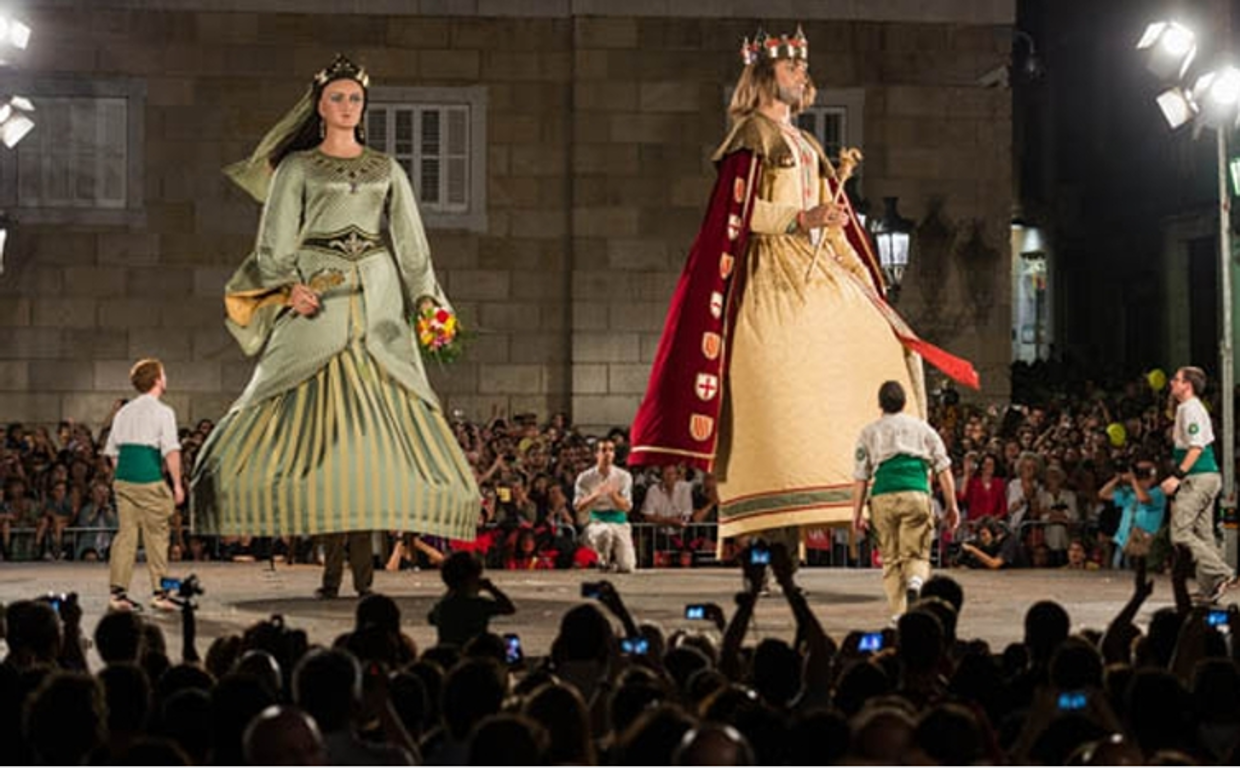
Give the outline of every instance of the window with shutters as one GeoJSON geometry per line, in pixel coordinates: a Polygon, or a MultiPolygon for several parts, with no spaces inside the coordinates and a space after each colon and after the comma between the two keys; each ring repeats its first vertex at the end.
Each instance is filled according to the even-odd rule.
{"type": "Polygon", "coordinates": [[[73,80],[32,78],[11,85],[13,91],[29,97],[35,105],[35,128],[11,151],[0,156],[0,205],[16,210],[23,221],[50,223],[89,224],[141,224],[144,218],[142,144],[145,103],[145,84],[124,79],[91,79],[73,80]]]}
{"type": "Polygon", "coordinates": [[[125,98],[38,98],[37,127],[17,148],[17,204],[19,208],[89,208],[124,209],[127,201],[127,136],[128,104],[125,98]]]}
{"type": "Polygon", "coordinates": [[[459,228],[484,232],[486,224],[485,181],[486,137],[485,88],[376,88],[371,90],[365,125],[367,144],[393,156],[408,174],[419,201],[421,215],[429,228],[459,228]]]}

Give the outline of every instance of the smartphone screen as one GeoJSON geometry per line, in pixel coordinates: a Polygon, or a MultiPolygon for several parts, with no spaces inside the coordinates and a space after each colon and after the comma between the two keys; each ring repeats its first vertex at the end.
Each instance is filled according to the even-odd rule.
{"type": "Polygon", "coordinates": [[[770,554],[769,550],[760,548],[754,548],[750,550],[750,560],[751,564],[760,565],[770,564],[770,554]]]}
{"type": "Polygon", "coordinates": [[[867,633],[862,635],[858,643],[858,650],[862,652],[876,652],[882,650],[884,645],[883,634],[880,632],[867,633]]]}
{"type": "Polygon", "coordinates": [[[702,620],[706,619],[706,606],[699,604],[686,605],[685,612],[685,618],[691,620],[702,620]]]}
{"type": "Polygon", "coordinates": [[[523,661],[524,657],[520,639],[518,635],[513,633],[504,634],[505,648],[505,656],[506,662],[510,665],[518,664],[523,661]]]}
{"type": "Polygon", "coordinates": [[[1065,711],[1070,711],[1085,709],[1087,699],[1086,694],[1082,691],[1067,691],[1060,694],[1058,698],[1058,709],[1065,711]]]}
{"type": "Polygon", "coordinates": [[[168,577],[162,577],[160,583],[161,589],[167,592],[176,592],[180,590],[181,586],[181,581],[182,580],[168,577]]]}
{"type": "Polygon", "coordinates": [[[582,582],[581,587],[581,595],[583,598],[594,599],[598,598],[600,594],[600,584],[597,582],[582,582]]]}
{"type": "Polygon", "coordinates": [[[625,638],[621,640],[621,649],[624,654],[629,655],[645,655],[648,651],[648,640],[643,637],[636,637],[632,638],[625,638]]]}

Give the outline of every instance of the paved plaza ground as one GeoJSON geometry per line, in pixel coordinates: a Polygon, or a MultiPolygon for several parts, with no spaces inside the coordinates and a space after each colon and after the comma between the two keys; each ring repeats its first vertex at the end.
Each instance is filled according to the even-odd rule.
{"type": "MultiPolygon", "coordinates": [[[[257,563],[175,563],[174,575],[197,573],[206,591],[199,608],[200,654],[216,636],[237,632],[270,614],[282,614],[290,625],[306,629],[312,642],[328,643],[351,626],[357,601],[351,594],[348,570],[341,599],[320,602],[311,597],[322,572],[317,566],[257,563]]],[[[979,571],[953,570],[965,589],[966,601],[959,628],[961,637],[983,637],[997,650],[1022,636],[1024,615],[1030,605],[1046,598],[1067,606],[1074,628],[1104,628],[1131,594],[1132,574],[1124,571],[1072,572],[1049,570],[979,571]]],[[[730,616],[733,596],[740,586],[740,571],[723,568],[649,570],[611,577],[638,621],[656,621],[667,631],[684,627],[703,627],[703,623],[683,619],[686,603],[718,602],[730,616]]],[[[580,581],[597,579],[599,574],[589,571],[493,572],[487,574],[517,602],[518,614],[492,623],[497,632],[519,632],[528,655],[545,655],[557,630],[561,614],[580,600],[580,581]]],[[[809,593],[810,603],[828,631],[839,640],[850,629],[880,629],[889,621],[877,569],[803,568],[797,580],[809,593]]],[[[0,563],[0,601],[6,603],[51,592],[78,592],[84,609],[88,633],[107,607],[107,565],[95,563],[0,563]]],[[[401,607],[406,629],[423,649],[435,642],[434,628],[426,623],[427,612],[444,590],[438,571],[376,572],[375,589],[395,598],[401,607]]],[[[794,625],[786,603],[777,591],[760,601],[750,639],[774,635],[791,639],[794,625]]],[[[1154,609],[1173,603],[1168,578],[1157,576],[1155,591],[1137,619],[1143,626],[1154,609]]],[[[180,649],[180,622],[174,617],[159,617],[174,657],[180,649]]],[[[140,595],[147,575],[140,564],[135,574],[133,595],[140,595]]]]}

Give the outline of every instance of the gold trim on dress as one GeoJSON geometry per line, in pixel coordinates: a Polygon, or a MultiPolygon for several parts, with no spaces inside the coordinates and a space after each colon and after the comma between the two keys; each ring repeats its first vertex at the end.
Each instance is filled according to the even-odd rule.
{"type": "Polygon", "coordinates": [[[713,459],[713,454],[709,453],[692,451],[667,447],[647,446],[640,445],[631,447],[630,454],[641,452],[650,453],[657,453],[671,455],[682,456],[690,458],[713,459]]]}

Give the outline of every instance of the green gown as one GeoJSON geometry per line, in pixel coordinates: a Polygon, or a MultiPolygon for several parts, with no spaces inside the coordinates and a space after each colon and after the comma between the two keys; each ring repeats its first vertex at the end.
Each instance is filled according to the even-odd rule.
{"type": "Polygon", "coordinates": [[[424,296],[449,307],[435,277],[413,191],[404,170],[389,156],[367,149],[357,158],[341,159],[313,150],[287,155],[273,175],[254,251],[225,287],[226,322],[247,354],[260,356],[249,385],[214,429],[199,455],[191,477],[192,518],[195,531],[228,535],[314,534],[360,530],[407,530],[462,539],[474,538],[481,500],[473,475],[429,384],[406,315],[424,296]],[[321,294],[321,311],[305,318],[283,305],[292,283],[307,283],[321,294]]]}

